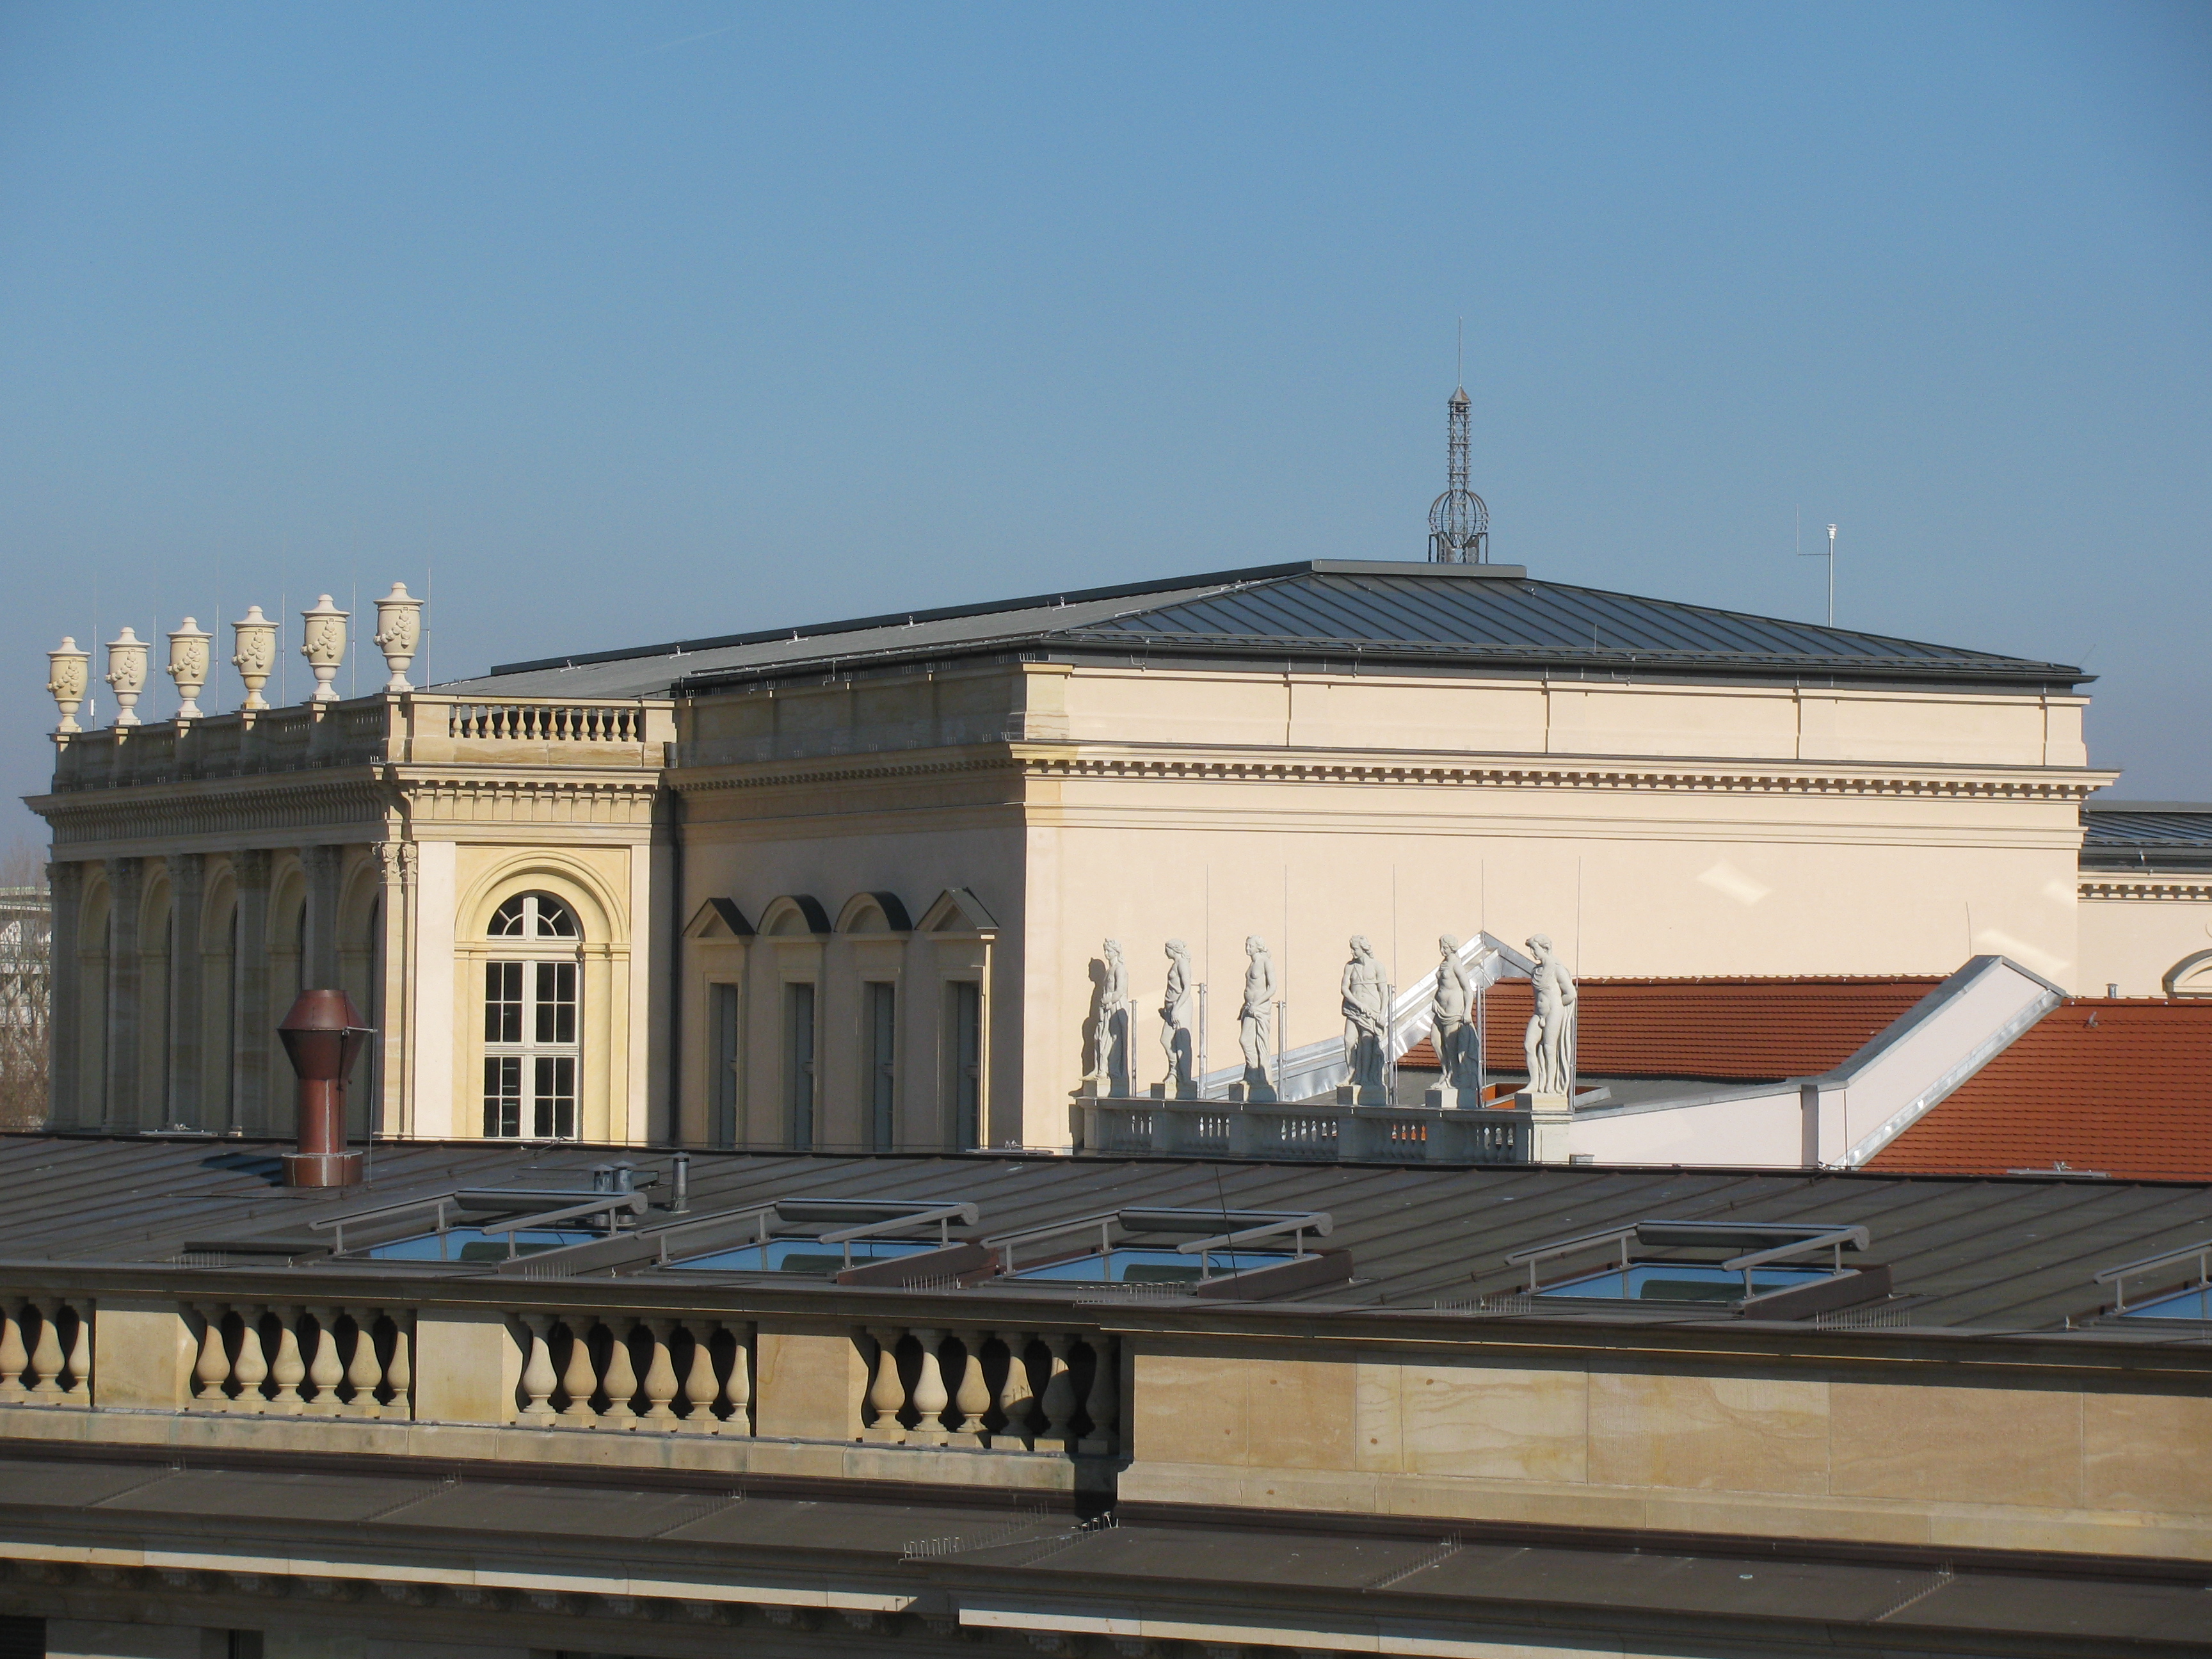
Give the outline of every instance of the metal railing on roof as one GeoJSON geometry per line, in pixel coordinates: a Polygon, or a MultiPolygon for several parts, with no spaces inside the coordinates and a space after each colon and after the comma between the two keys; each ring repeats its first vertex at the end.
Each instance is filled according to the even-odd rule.
{"type": "Polygon", "coordinates": [[[1687,1222],[1647,1220],[1540,1245],[1505,1256],[1506,1265],[1528,1267],[1528,1295],[1538,1294],[1537,1263],[1604,1248],[1618,1249],[1620,1270],[1625,1274],[1632,1267],[1631,1244],[1683,1248],[1725,1248],[1740,1243],[1771,1239],[1767,1247],[1731,1255],[1717,1264],[1723,1272],[1742,1273],[1747,1300],[1754,1294],[1753,1275],[1756,1267],[1798,1257],[1825,1249],[1832,1250],[1832,1277],[1844,1273],[1841,1259],[1843,1249],[1865,1249],[1871,1237],[1864,1226],[1816,1224],[1687,1222]]]}
{"type": "Polygon", "coordinates": [[[479,1226],[477,1230],[489,1235],[506,1234],[510,1260],[517,1255],[516,1233],[597,1214],[612,1221],[621,1211],[641,1215],[647,1206],[644,1191],[579,1194],[570,1190],[477,1188],[460,1190],[310,1221],[310,1230],[333,1233],[332,1257],[345,1255],[344,1229],[349,1225],[429,1210],[435,1211],[434,1230],[440,1242],[440,1261],[450,1260],[447,1239],[455,1217],[473,1211],[511,1211],[548,1198],[569,1198],[577,1202],[514,1218],[501,1224],[479,1226]]]}
{"type": "Polygon", "coordinates": [[[781,1200],[720,1212],[653,1231],[650,1234],[658,1245],[655,1266],[671,1265],[667,1240],[678,1234],[750,1220],[755,1223],[763,1268],[772,1237],[769,1229],[775,1222],[814,1222],[855,1218],[859,1224],[818,1234],[819,1243],[842,1245],[845,1267],[851,1268],[853,1240],[893,1234],[935,1223],[940,1249],[950,1243],[949,1227],[954,1220],[970,1227],[980,1220],[980,1207],[971,1201],[911,1200],[781,1200]]]}
{"type": "Polygon", "coordinates": [[[1132,1206],[1073,1218],[984,1238],[983,1248],[1001,1251],[1003,1273],[1013,1274],[1015,1247],[1097,1231],[1099,1255],[1107,1255],[1113,1249],[1113,1229],[1118,1225],[1124,1233],[1206,1232],[1238,1221],[1251,1223],[1176,1244],[1177,1253],[1200,1255],[1201,1279],[1209,1277],[1212,1251],[1292,1233],[1295,1257],[1304,1260],[1306,1232],[1326,1237],[1333,1230],[1333,1217],[1322,1212],[1267,1212],[1132,1206]]]}
{"type": "Polygon", "coordinates": [[[2094,1276],[2093,1283],[2114,1285],[2114,1311],[2125,1310],[2124,1279],[2193,1259],[2197,1268],[2197,1284],[2200,1288],[2212,1287],[2212,1238],[2149,1258],[2144,1258],[2101,1271],[2094,1276]]]}

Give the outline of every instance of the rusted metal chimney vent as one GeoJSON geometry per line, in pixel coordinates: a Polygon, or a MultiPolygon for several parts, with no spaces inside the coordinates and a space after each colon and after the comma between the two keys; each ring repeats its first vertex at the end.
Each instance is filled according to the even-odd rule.
{"type": "Polygon", "coordinates": [[[346,1083],[369,1036],[374,1034],[344,993],[335,988],[303,991],[276,1029],[298,1079],[297,1152],[283,1155],[286,1185],[299,1188],[334,1188],[357,1184],[362,1180],[362,1155],[346,1150],[346,1083]]]}

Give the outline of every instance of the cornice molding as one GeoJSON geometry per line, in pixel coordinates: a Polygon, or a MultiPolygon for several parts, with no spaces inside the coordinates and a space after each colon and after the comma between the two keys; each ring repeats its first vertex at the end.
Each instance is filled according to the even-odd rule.
{"type": "Polygon", "coordinates": [[[298,776],[245,787],[169,786],[33,798],[27,804],[51,823],[57,848],[112,842],[141,843],[159,839],[278,834],[384,821],[398,803],[392,791],[372,775],[357,769],[346,777],[298,776]]]}
{"type": "Polygon", "coordinates": [[[1192,752],[1084,754],[1057,745],[1013,744],[983,753],[933,751],[931,759],[843,756],[811,765],[798,760],[738,763],[690,776],[681,768],[668,774],[671,787],[682,793],[765,789],[1013,770],[1026,778],[1137,781],[1572,789],[1641,792],[2027,800],[2076,804],[2118,775],[2085,769],[1885,769],[1869,765],[1775,762],[1753,767],[1723,760],[1706,763],[1614,757],[1414,757],[1228,755],[1192,752]]]}
{"type": "Polygon", "coordinates": [[[2080,883],[2077,894],[2080,900],[2212,902],[2212,877],[2199,878],[2115,877],[2084,877],[2080,883]]]}

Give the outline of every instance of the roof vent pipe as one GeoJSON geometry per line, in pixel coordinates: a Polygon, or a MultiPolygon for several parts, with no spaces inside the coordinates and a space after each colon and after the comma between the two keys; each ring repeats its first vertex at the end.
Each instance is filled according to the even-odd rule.
{"type": "Polygon", "coordinates": [[[285,1185],[295,1188],[336,1188],[359,1184],[363,1177],[362,1153],[346,1151],[346,1093],[348,1079],[372,1030],[342,989],[313,989],[303,991],[276,1029],[298,1079],[297,1152],[283,1155],[285,1185]]]}

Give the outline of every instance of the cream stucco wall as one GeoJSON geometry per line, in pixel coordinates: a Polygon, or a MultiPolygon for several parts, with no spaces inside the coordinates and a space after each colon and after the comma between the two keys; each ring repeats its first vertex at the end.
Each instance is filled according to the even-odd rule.
{"type": "MultiPolygon", "coordinates": [[[[1209,994],[1207,1060],[1229,1064],[1248,933],[1268,939],[1290,1002],[1285,1042],[1293,1048],[1339,1032],[1338,981],[1351,934],[1366,933],[1401,986],[1431,970],[1438,933],[1547,934],[1588,975],[1944,972],[1975,952],[2003,953],[2064,984],[2080,973],[2075,894],[2080,798],[2105,776],[2086,769],[2078,697],[1527,680],[1028,663],[748,690],[678,706],[688,904],[722,895],[753,915],[780,893],[811,893],[833,915],[853,893],[888,888],[917,910],[944,888],[970,887],[995,914],[993,1140],[1066,1146],[1102,939],[1124,941],[1139,1004],[1139,1077],[1158,1075],[1157,1004],[1169,937],[1185,939],[1209,994]]],[[[852,998],[823,993],[824,1091],[850,1076],[852,998]]],[[[750,951],[783,978],[830,975],[830,957],[811,944],[750,951]]],[[[748,1076],[773,1096],[775,1060],[756,1039],[748,1076]]],[[[686,1076],[703,1075],[703,1035],[686,1030],[686,1076]]]]}
{"type": "MultiPolygon", "coordinates": [[[[2085,876],[2080,884],[2079,923],[2081,963],[2077,989],[2100,995],[2108,984],[2117,984],[2123,997],[2161,996],[2164,976],[2186,958],[2212,950],[2212,880],[2203,878],[2085,876]]],[[[2201,969],[2185,976],[2187,988],[2200,995],[2212,991],[2212,975],[2201,969]]]]}

